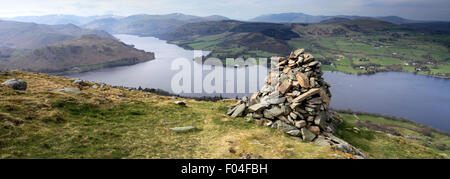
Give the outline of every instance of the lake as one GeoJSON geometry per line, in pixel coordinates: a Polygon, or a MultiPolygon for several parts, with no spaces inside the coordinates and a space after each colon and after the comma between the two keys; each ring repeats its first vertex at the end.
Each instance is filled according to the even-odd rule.
{"type": "MultiPolygon", "coordinates": [[[[353,75],[336,72],[324,72],[324,79],[332,85],[331,90],[332,94],[331,107],[337,109],[350,109],[354,111],[361,111],[402,117],[446,131],[450,131],[450,80],[418,75],[412,73],[390,72],[379,73],[372,75],[353,75]]],[[[103,69],[67,76],[73,78],[79,78],[84,80],[100,82],[120,86],[150,88],[158,88],[172,93],[172,80],[180,71],[173,68],[174,60],[181,57],[185,58],[184,62],[189,63],[193,75],[199,71],[205,76],[213,70],[217,70],[224,74],[234,74],[234,81],[253,75],[253,70],[261,69],[256,66],[244,67],[244,73],[236,72],[241,68],[226,67],[216,67],[209,70],[201,70],[210,66],[195,62],[191,59],[202,55],[206,56],[209,52],[196,52],[179,47],[153,37],[141,37],[129,35],[115,35],[115,37],[128,44],[133,44],[136,48],[155,53],[156,59],[151,61],[130,66],[126,66],[103,69]]],[[[244,92],[222,93],[181,93],[182,96],[220,96],[233,98],[252,94],[255,90],[251,90],[247,83],[244,92]]],[[[263,84],[264,77],[257,78],[256,86],[260,88],[263,84]]],[[[195,91],[194,84],[199,81],[192,79],[192,91],[195,91]]],[[[227,87],[228,77],[223,82],[223,86],[227,87]]],[[[238,84],[234,84],[234,91],[238,89],[238,84]]]]}

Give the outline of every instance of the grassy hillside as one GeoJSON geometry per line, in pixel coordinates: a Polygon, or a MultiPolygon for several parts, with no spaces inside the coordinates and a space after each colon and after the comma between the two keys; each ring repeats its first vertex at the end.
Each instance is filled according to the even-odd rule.
{"type": "Polygon", "coordinates": [[[404,151],[401,150],[403,145],[407,142],[411,144],[424,146],[433,150],[437,153],[446,156],[450,156],[450,138],[448,132],[442,132],[410,122],[396,119],[391,119],[386,117],[382,117],[365,114],[358,114],[345,112],[339,114],[345,119],[345,123],[340,126],[340,130],[336,133],[336,135],[346,140],[353,145],[360,148],[365,151],[370,153],[371,156],[375,158],[409,158],[408,150],[404,151]],[[377,153],[382,150],[391,150],[387,153],[377,153]],[[388,144],[383,140],[389,140],[393,142],[388,144]]]}
{"type": "Polygon", "coordinates": [[[0,61],[0,69],[18,69],[28,71],[52,73],[62,73],[79,72],[108,67],[123,65],[129,65],[147,61],[154,59],[154,54],[139,50],[125,44],[117,40],[109,38],[102,38],[92,35],[87,35],[82,37],[68,40],[33,50],[14,55],[0,61]]]}
{"type": "MultiPolygon", "coordinates": [[[[100,84],[89,83],[88,86],[80,87],[82,92],[78,94],[59,92],[52,90],[62,88],[79,88],[72,84],[73,80],[44,74],[14,71],[12,72],[0,72],[0,82],[13,78],[22,79],[28,82],[28,89],[24,91],[15,91],[0,85],[0,158],[240,158],[244,157],[257,158],[333,158],[352,157],[351,155],[339,153],[329,148],[299,141],[291,138],[282,132],[258,125],[246,118],[230,118],[224,114],[228,105],[236,102],[232,100],[213,102],[207,102],[184,99],[175,99],[144,92],[106,86],[99,89],[100,84]],[[171,131],[170,127],[196,126],[195,130],[184,132],[171,131]],[[182,107],[173,103],[178,100],[184,101],[188,104],[182,107]]],[[[358,147],[364,149],[369,158],[448,158],[448,150],[441,151],[430,146],[424,146],[418,141],[401,137],[390,137],[384,133],[362,128],[353,130],[354,120],[351,116],[343,115],[347,122],[338,130],[338,135],[358,147]]],[[[448,144],[449,140],[447,135],[432,139],[448,144]]],[[[372,120],[370,116],[360,116],[361,120],[372,120]]],[[[391,123],[391,121],[376,118],[384,123],[391,123]]]]}
{"type": "Polygon", "coordinates": [[[366,18],[357,18],[352,20],[332,19],[321,24],[284,24],[256,23],[233,21],[207,22],[186,24],[169,33],[160,36],[160,37],[185,48],[213,51],[210,56],[223,59],[227,58],[248,57],[258,58],[263,57],[270,57],[274,55],[287,56],[290,51],[299,48],[304,48],[322,62],[325,70],[349,73],[367,74],[382,71],[398,71],[411,72],[446,78],[450,77],[450,33],[429,31],[424,29],[415,29],[404,26],[378,20],[366,18]]]}

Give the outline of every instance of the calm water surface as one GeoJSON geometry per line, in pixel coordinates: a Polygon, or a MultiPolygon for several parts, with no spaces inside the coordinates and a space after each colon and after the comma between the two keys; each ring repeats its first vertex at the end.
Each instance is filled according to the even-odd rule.
{"type": "MultiPolygon", "coordinates": [[[[401,117],[405,117],[411,120],[443,130],[450,131],[450,80],[442,79],[407,73],[392,72],[378,73],[374,75],[352,75],[336,72],[324,72],[324,79],[331,84],[332,99],[331,106],[337,109],[350,109],[356,111],[360,111],[376,113],[401,117]]],[[[129,66],[110,68],[72,75],[69,77],[121,86],[151,88],[157,88],[172,92],[171,85],[171,79],[179,71],[171,70],[172,61],[177,58],[183,57],[190,60],[194,57],[194,52],[189,50],[185,50],[175,45],[169,44],[162,40],[151,37],[141,37],[129,35],[116,35],[117,38],[128,44],[133,44],[136,48],[152,52],[155,52],[156,60],[129,66]]],[[[216,96],[220,95],[233,98],[237,96],[250,95],[253,91],[245,93],[235,93],[211,94],[201,93],[199,94],[185,93],[181,95],[194,96],[216,96]]],[[[192,69],[201,69],[202,65],[189,60],[191,64],[192,69]]],[[[236,68],[223,68],[224,73],[235,72],[236,68]]],[[[246,76],[251,75],[247,72],[252,68],[258,68],[254,66],[246,68],[246,76]]],[[[258,86],[261,87],[264,79],[260,77],[258,86]]],[[[207,74],[211,71],[204,70],[203,74],[207,74]]],[[[203,52],[204,56],[210,52],[203,52]]],[[[198,56],[203,54],[195,54],[198,56]]]]}

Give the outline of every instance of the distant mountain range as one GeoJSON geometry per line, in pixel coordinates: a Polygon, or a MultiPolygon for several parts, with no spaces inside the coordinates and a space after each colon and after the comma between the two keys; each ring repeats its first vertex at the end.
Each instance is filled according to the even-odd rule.
{"type": "MultiPolygon", "coordinates": [[[[87,16],[89,17],[70,15],[56,15],[34,16],[25,16],[10,18],[0,18],[0,20],[6,20],[24,22],[32,22],[40,24],[54,25],[61,24],[72,24],[89,29],[100,30],[115,34],[129,34],[145,36],[156,36],[168,33],[185,24],[199,22],[230,20],[229,18],[216,15],[203,17],[178,13],[173,13],[164,15],[150,15],[144,14],[128,16],[127,17],[110,15],[96,16],[87,16]]],[[[277,14],[271,14],[259,16],[248,21],[254,22],[287,23],[316,23],[329,24],[338,20],[342,21],[363,18],[371,18],[396,24],[403,24],[415,28],[428,29],[442,31],[449,31],[450,22],[426,21],[411,20],[396,16],[389,16],[369,17],[353,15],[347,15],[325,16],[321,15],[315,16],[302,13],[281,13],[277,14]]]]}
{"type": "MultiPolygon", "coordinates": [[[[323,15],[315,16],[302,13],[281,13],[279,14],[271,14],[259,16],[249,20],[252,21],[262,22],[283,23],[319,23],[325,20],[332,18],[339,18],[352,19],[363,18],[366,16],[349,16],[345,15],[329,16],[321,16],[323,15]]],[[[419,21],[407,19],[396,16],[384,16],[380,17],[369,17],[376,19],[396,24],[415,23],[422,22],[424,21],[419,21]]]]}
{"type": "Polygon", "coordinates": [[[109,15],[99,16],[91,16],[87,17],[70,15],[57,15],[35,16],[26,16],[11,18],[0,18],[4,20],[24,22],[32,22],[40,24],[54,25],[59,24],[72,24],[90,29],[99,30],[104,30],[110,33],[117,34],[130,34],[148,36],[156,35],[166,33],[175,29],[180,26],[188,23],[210,21],[228,20],[228,18],[226,17],[215,15],[203,17],[183,14],[179,13],[171,13],[173,14],[159,15],[152,15],[142,14],[125,17],[109,15]]]}
{"type": "Polygon", "coordinates": [[[0,18],[0,20],[4,20],[22,22],[30,22],[40,24],[54,25],[63,24],[73,24],[79,26],[90,22],[98,19],[111,18],[122,18],[119,16],[110,15],[96,16],[91,16],[83,17],[85,16],[65,15],[46,15],[42,16],[22,16],[10,18],[0,18]]]}
{"type": "Polygon", "coordinates": [[[202,17],[182,14],[178,13],[162,15],[135,15],[122,18],[110,18],[95,20],[89,23],[84,25],[83,27],[91,29],[104,30],[110,33],[119,34],[128,34],[148,36],[152,36],[169,32],[185,24],[196,22],[214,21],[227,20],[228,18],[221,16],[212,16],[202,17]]]}

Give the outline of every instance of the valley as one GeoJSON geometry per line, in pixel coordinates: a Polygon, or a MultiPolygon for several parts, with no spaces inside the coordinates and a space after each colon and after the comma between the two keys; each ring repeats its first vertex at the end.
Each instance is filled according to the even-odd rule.
{"type": "Polygon", "coordinates": [[[274,56],[285,56],[291,49],[304,48],[318,58],[324,65],[324,71],[336,71],[353,74],[370,74],[383,71],[392,71],[409,72],[445,78],[450,78],[450,55],[449,51],[450,37],[449,33],[413,29],[408,27],[372,19],[355,19],[342,21],[335,23],[328,21],[324,24],[279,24],[230,21],[210,22],[187,24],[173,31],[157,37],[168,40],[172,43],[188,49],[206,50],[212,51],[209,57],[214,57],[224,60],[228,58],[268,58],[274,56]]]}

